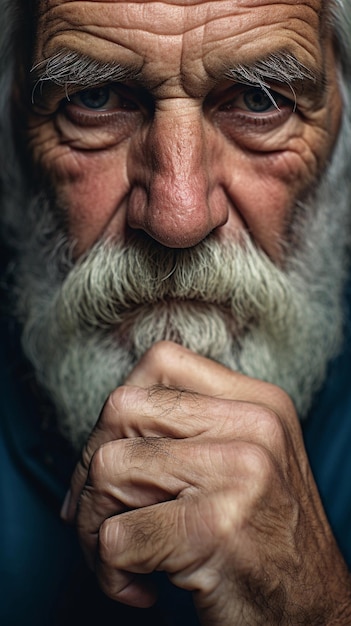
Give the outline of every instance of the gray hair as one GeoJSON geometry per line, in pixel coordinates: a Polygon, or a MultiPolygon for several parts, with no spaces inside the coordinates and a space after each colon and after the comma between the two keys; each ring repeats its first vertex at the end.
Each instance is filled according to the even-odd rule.
{"type": "Polygon", "coordinates": [[[18,0],[0,0],[0,12],[2,16],[2,26],[0,30],[0,143],[1,147],[0,156],[0,194],[2,238],[5,243],[12,247],[22,245],[17,239],[18,235],[17,230],[20,207],[24,207],[25,189],[25,182],[15,149],[13,114],[13,100],[12,96],[14,83],[14,77],[16,73],[16,64],[21,38],[21,33],[24,29],[24,16],[18,0]]]}
{"type": "Polygon", "coordinates": [[[348,85],[351,78],[351,0],[333,0],[327,3],[327,9],[334,33],[334,37],[342,70],[342,73],[348,85]]]}

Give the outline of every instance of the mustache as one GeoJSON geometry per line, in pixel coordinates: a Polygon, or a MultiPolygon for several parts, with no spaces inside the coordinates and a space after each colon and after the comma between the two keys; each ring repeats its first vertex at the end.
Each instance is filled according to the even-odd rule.
{"type": "Polygon", "coordinates": [[[159,305],[165,307],[185,303],[200,303],[217,307],[235,316],[235,323],[240,326],[247,326],[252,321],[273,316],[277,320],[276,309],[284,318],[284,310],[288,311],[291,303],[291,281],[287,274],[275,266],[265,254],[254,245],[248,236],[243,236],[239,242],[221,243],[212,236],[191,249],[168,249],[153,241],[136,237],[124,245],[110,241],[98,244],[82,259],[75,264],[66,277],[55,299],[52,310],[63,332],[76,332],[77,328],[87,329],[106,328],[120,324],[141,308],[159,305]]]}

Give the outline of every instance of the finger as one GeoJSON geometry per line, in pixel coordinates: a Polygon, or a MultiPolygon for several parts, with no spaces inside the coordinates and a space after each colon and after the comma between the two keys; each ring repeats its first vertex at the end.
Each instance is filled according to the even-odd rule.
{"type": "Polygon", "coordinates": [[[96,572],[100,585],[105,593],[114,599],[129,604],[141,606],[148,589],[143,588],[143,580],[147,581],[146,575],[154,571],[165,571],[172,582],[183,589],[191,591],[204,590],[209,594],[216,588],[223,573],[221,565],[230,552],[233,553],[232,563],[233,565],[238,533],[241,523],[240,500],[231,499],[231,506],[228,507],[227,494],[220,492],[192,500],[191,507],[182,499],[132,511],[106,520],[100,529],[98,554],[96,572]],[[137,575],[145,577],[132,580],[131,575],[137,575]]]}
{"type": "Polygon", "coordinates": [[[182,346],[168,341],[162,341],[153,345],[143,356],[125,381],[128,384],[148,388],[158,383],[170,387],[174,387],[220,398],[232,399],[242,401],[256,402],[274,407],[279,411],[282,402],[288,402],[288,398],[282,390],[274,385],[260,380],[251,378],[236,371],[235,372],[217,362],[197,354],[182,346]]]}
{"type": "Polygon", "coordinates": [[[171,465],[168,457],[173,457],[173,465],[178,465],[178,474],[180,474],[179,468],[180,460],[175,461],[175,454],[169,453],[169,444],[174,442],[162,438],[142,439],[122,440],[111,442],[99,448],[92,459],[86,484],[80,496],[76,522],[82,547],[89,565],[94,568],[96,546],[99,528],[105,519],[131,509],[144,507],[164,501],[174,499],[180,492],[188,487],[188,483],[184,482],[181,477],[170,472],[166,465],[171,465]]]}
{"type": "MultiPolygon", "coordinates": [[[[245,444],[241,441],[225,441],[220,443],[213,441],[202,442],[198,440],[172,440],[160,438],[152,439],[143,438],[117,441],[106,445],[99,449],[92,459],[87,482],[80,498],[77,519],[77,527],[81,544],[88,562],[93,570],[95,561],[98,532],[105,519],[132,509],[141,508],[182,497],[193,497],[195,493],[213,492],[245,485],[251,499],[256,492],[258,483],[254,470],[262,451],[256,444],[245,444]]],[[[263,464],[259,470],[258,477],[262,478],[263,464]]]]}
{"type": "Polygon", "coordinates": [[[131,606],[139,608],[149,608],[156,602],[158,593],[155,585],[149,576],[134,574],[120,570],[111,570],[99,564],[96,569],[97,577],[103,592],[112,599],[131,606]]]}
{"type": "Polygon", "coordinates": [[[149,576],[153,571],[159,570],[176,569],[176,562],[179,558],[179,567],[183,566],[184,557],[179,554],[179,543],[181,544],[185,555],[189,554],[190,543],[185,533],[180,532],[181,526],[180,519],[183,515],[183,505],[177,502],[165,503],[135,511],[129,512],[117,517],[113,517],[107,520],[100,529],[98,557],[96,563],[96,574],[101,588],[107,595],[115,600],[128,604],[141,607],[147,602],[151,604],[155,597],[148,586],[149,576]],[[174,568],[170,563],[174,560],[174,568]]]}
{"type": "Polygon", "coordinates": [[[167,387],[211,397],[217,399],[225,399],[257,405],[268,409],[281,416],[286,424],[291,430],[297,442],[301,439],[300,425],[293,402],[284,390],[270,383],[247,376],[191,351],[180,345],[167,341],[163,341],[155,344],[147,351],[126,380],[126,384],[155,389],[155,383],[167,387]]]}
{"type": "MultiPolygon", "coordinates": [[[[142,387],[149,387],[158,383],[170,387],[176,387],[186,390],[191,390],[208,395],[217,394],[224,398],[226,392],[232,397],[234,390],[234,381],[226,375],[233,373],[225,367],[209,359],[199,355],[180,345],[169,341],[162,341],[155,344],[146,352],[126,379],[125,383],[142,387]]],[[[246,378],[241,374],[237,373],[238,380],[246,378]]]]}
{"type": "Polygon", "coordinates": [[[283,420],[271,409],[246,402],[236,402],[188,393],[170,389],[158,388],[151,391],[133,387],[123,387],[113,392],[105,406],[97,426],[90,437],[72,478],[70,503],[67,509],[65,517],[69,522],[74,520],[77,503],[88,474],[90,462],[96,450],[107,441],[125,438],[146,437],[189,438],[237,439],[251,440],[283,455],[287,454],[288,449],[293,449],[292,440],[283,420]]]}
{"type": "Polygon", "coordinates": [[[176,439],[197,437],[219,439],[250,438],[264,445],[282,444],[285,434],[279,416],[272,410],[247,403],[235,402],[168,389],[160,388],[150,391],[134,387],[123,387],[113,392],[105,406],[97,426],[90,437],[72,478],[71,487],[71,497],[65,516],[68,521],[73,521],[78,500],[87,478],[91,459],[96,451],[106,442],[124,438],[151,437],[164,437],[176,439]]]}

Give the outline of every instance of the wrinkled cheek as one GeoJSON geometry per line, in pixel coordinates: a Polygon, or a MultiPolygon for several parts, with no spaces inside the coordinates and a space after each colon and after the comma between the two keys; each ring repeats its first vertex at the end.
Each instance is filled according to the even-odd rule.
{"type": "Polygon", "coordinates": [[[51,173],[51,177],[58,201],[65,213],[69,236],[71,240],[75,242],[75,254],[79,255],[96,243],[101,237],[111,235],[116,237],[123,236],[125,228],[125,200],[129,190],[129,186],[123,158],[116,158],[112,155],[102,155],[102,153],[71,153],[57,162],[51,173]]]}
{"type": "Polygon", "coordinates": [[[47,187],[50,195],[54,195],[57,209],[62,213],[65,229],[70,239],[74,242],[77,256],[89,248],[104,235],[118,235],[124,229],[123,214],[124,200],[129,190],[126,170],[127,150],[127,143],[104,150],[77,150],[67,141],[62,141],[57,135],[57,130],[50,121],[41,121],[34,117],[29,120],[26,134],[23,139],[29,166],[28,170],[32,182],[39,192],[47,187]],[[112,227],[114,221],[118,222],[112,227]]]}
{"type": "Polygon", "coordinates": [[[283,263],[286,239],[295,213],[296,200],[310,188],[315,178],[312,171],[300,158],[293,154],[285,155],[276,155],[251,157],[248,167],[234,178],[229,190],[233,205],[239,209],[248,230],[256,244],[275,262],[283,263]]]}

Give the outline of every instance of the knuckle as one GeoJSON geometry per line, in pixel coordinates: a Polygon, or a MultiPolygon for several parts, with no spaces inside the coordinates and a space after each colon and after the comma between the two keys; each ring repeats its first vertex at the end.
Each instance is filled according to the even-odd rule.
{"type": "Polygon", "coordinates": [[[152,366],[153,364],[157,366],[157,368],[162,370],[162,366],[168,364],[169,360],[170,352],[176,348],[175,344],[169,341],[164,340],[156,343],[151,346],[147,351],[143,357],[146,363],[152,366]]]}
{"type": "Polygon", "coordinates": [[[255,427],[256,431],[260,436],[260,440],[268,445],[272,449],[280,449],[285,447],[285,440],[286,438],[284,425],[279,415],[272,409],[268,407],[260,407],[256,417],[256,422],[255,427]]]}
{"type": "Polygon", "coordinates": [[[276,467],[272,457],[268,450],[262,446],[254,444],[246,444],[242,446],[241,453],[241,461],[246,475],[254,487],[253,492],[255,491],[255,487],[260,491],[271,485],[276,471],[276,467]]]}
{"type": "Polygon", "coordinates": [[[131,388],[127,386],[122,385],[113,390],[109,395],[105,403],[104,408],[101,414],[100,423],[104,425],[105,429],[113,426],[116,420],[116,416],[120,415],[125,409],[127,402],[127,396],[131,393],[131,388]]]}
{"type": "Polygon", "coordinates": [[[107,519],[102,522],[99,530],[98,541],[98,555],[99,559],[103,566],[107,567],[111,567],[114,565],[113,560],[114,550],[116,543],[116,535],[118,535],[118,526],[115,522],[111,523],[111,519],[107,519]]]}
{"type": "Polygon", "coordinates": [[[111,477],[112,473],[116,471],[116,465],[118,456],[115,453],[115,448],[116,442],[110,442],[102,445],[95,451],[91,459],[88,474],[88,480],[90,484],[97,488],[105,484],[107,480],[111,477]]]}
{"type": "Polygon", "coordinates": [[[285,407],[286,411],[291,411],[295,412],[295,408],[293,402],[291,398],[285,390],[280,387],[276,386],[274,388],[275,393],[276,401],[281,407],[285,407]]]}
{"type": "Polygon", "coordinates": [[[146,393],[143,389],[126,385],[122,385],[111,392],[106,401],[98,423],[98,428],[104,435],[105,440],[108,436],[112,439],[128,436],[129,429],[128,426],[131,416],[136,409],[143,401],[146,393]]]}
{"type": "Polygon", "coordinates": [[[168,386],[173,378],[173,374],[180,365],[181,360],[186,350],[184,347],[171,341],[163,340],[152,345],[143,356],[140,362],[142,366],[148,371],[151,371],[159,384],[168,386]]]}
{"type": "Polygon", "coordinates": [[[99,429],[108,432],[114,438],[125,436],[130,436],[130,433],[135,433],[135,426],[133,417],[136,413],[145,409],[145,401],[147,397],[147,393],[144,388],[128,385],[122,385],[111,392],[107,399],[99,421],[99,429]]]}

